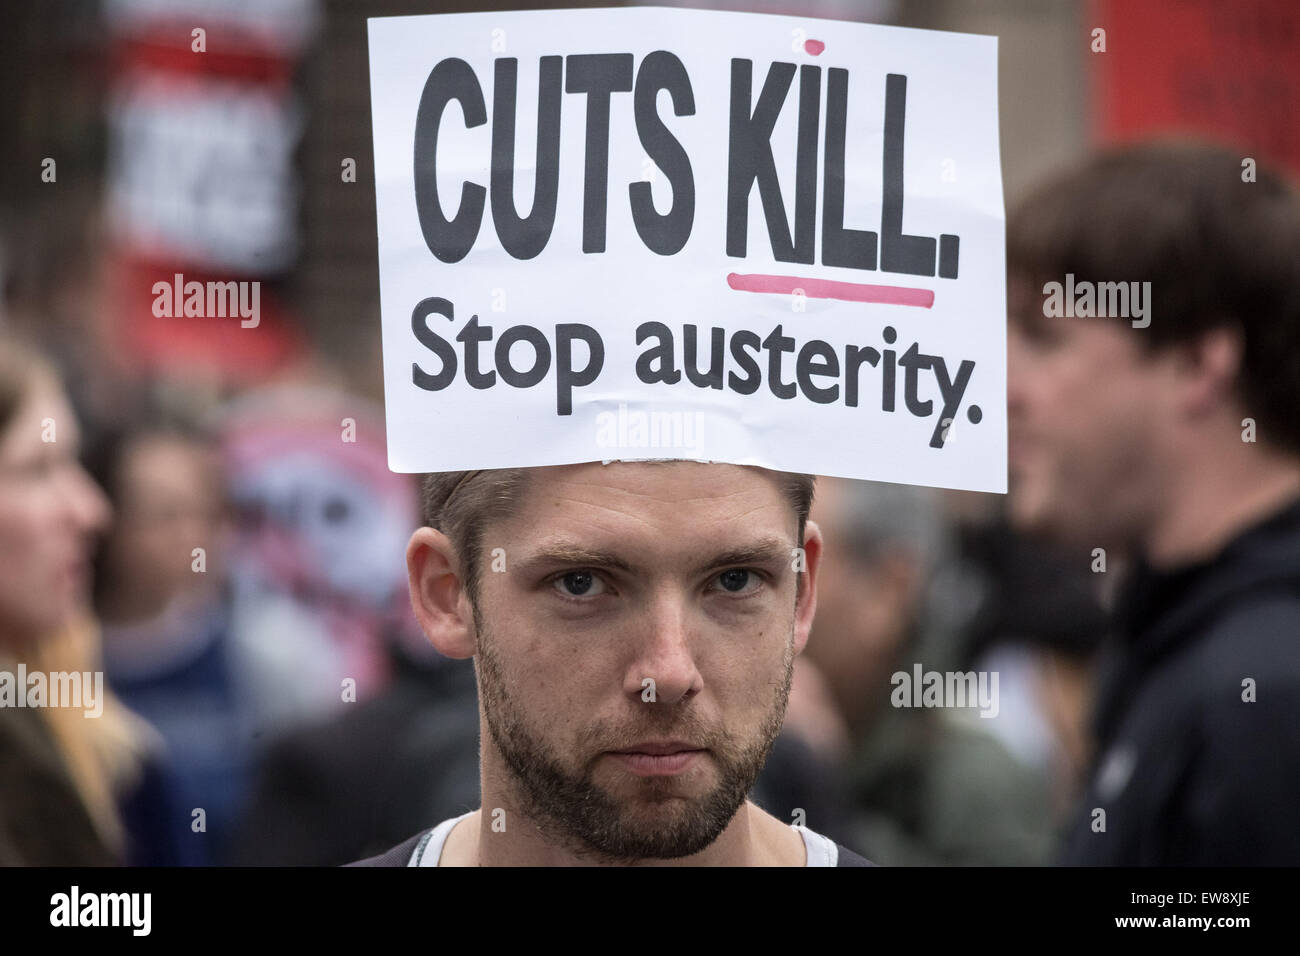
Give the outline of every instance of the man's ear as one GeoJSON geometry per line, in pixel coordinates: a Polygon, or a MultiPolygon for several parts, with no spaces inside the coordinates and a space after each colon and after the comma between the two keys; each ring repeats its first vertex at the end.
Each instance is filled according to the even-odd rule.
{"type": "Polygon", "coordinates": [[[1198,417],[1213,413],[1234,401],[1234,393],[1241,367],[1244,345],[1240,331],[1230,327],[1210,329],[1179,352],[1179,367],[1184,383],[1183,393],[1185,405],[1190,412],[1198,417]]]}
{"type": "Polygon", "coordinates": [[[409,541],[406,553],[409,591],[413,609],[420,626],[435,648],[446,657],[460,659],[472,657],[476,651],[472,609],[460,576],[456,552],[449,539],[439,531],[427,526],[416,530],[409,541]]]}
{"type": "Polygon", "coordinates": [[[803,548],[804,569],[795,611],[795,654],[801,653],[808,640],[815,614],[817,577],[823,550],[823,539],[819,528],[815,521],[806,520],[803,548]]]}

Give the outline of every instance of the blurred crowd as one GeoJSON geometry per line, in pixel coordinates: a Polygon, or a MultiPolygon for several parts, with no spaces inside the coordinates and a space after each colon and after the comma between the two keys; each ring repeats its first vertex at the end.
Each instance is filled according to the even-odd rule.
{"type": "Polygon", "coordinates": [[[0,858],[7,862],[209,863],[275,855],[253,834],[279,808],[257,804],[255,786],[274,744],[286,730],[366,706],[414,676],[441,680],[441,668],[414,625],[406,590],[404,548],[418,515],[414,482],[386,469],[381,410],[372,399],[339,388],[346,376],[307,351],[256,387],[140,371],[99,324],[111,308],[110,251],[93,211],[69,234],[50,239],[78,258],[13,253],[15,243],[41,244],[43,227],[5,237],[9,254],[0,356],[0,409],[4,489],[0,506],[0,652],[9,668],[25,661],[29,671],[103,671],[112,694],[98,720],[55,708],[1,710],[0,858]],[[68,826],[69,806],[85,805],[83,827],[68,826]]]}

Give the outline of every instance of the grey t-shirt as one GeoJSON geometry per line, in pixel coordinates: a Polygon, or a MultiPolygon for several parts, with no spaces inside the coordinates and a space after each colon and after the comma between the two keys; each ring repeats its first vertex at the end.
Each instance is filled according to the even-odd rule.
{"type": "MultiPolygon", "coordinates": [[[[476,811],[469,812],[443,821],[436,826],[413,836],[403,843],[380,855],[353,863],[348,866],[380,866],[437,867],[439,863],[443,847],[448,835],[457,823],[476,811]]],[[[803,838],[807,852],[807,866],[875,866],[871,862],[823,835],[803,826],[793,826],[803,838]]]]}

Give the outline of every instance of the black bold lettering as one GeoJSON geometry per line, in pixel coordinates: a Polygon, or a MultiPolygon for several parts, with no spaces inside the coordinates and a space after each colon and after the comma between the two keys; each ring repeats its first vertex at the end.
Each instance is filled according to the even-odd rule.
{"type": "Polygon", "coordinates": [[[904,274],[935,276],[936,240],[931,237],[907,235],[902,233],[904,198],[904,142],[907,77],[899,74],[888,74],[886,78],[886,97],[883,145],[883,172],[881,247],[880,264],[882,270],[904,274]]]}
{"type": "Polygon", "coordinates": [[[769,387],[773,394],[782,399],[794,398],[798,391],[794,383],[785,383],[781,381],[782,352],[793,352],[795,343],[792,337],[782,335],[782,325],[777,325],[763,341],[763,346],[769,350],[769,387]]]}
{"type": "Polygon", "coordinates": [[[855,345],[847,345],[845,353],[845,403],[847,407],[857,407],[858,403],[859,381],[859,369],[864,362],[875,367],[881,358],[880,352],[872,347],[861,348],[855,345]]]}
{"type": "Polygon", "coordinates": [[[483,342],[492,340],[493,330],[491,326],[479,326],[476,314],[471,319],[456,337],[457,341],[462,342],[465,347],[465,379],[474,389],[486,389],[495,384],[496,371],[482,372],[479,365],[479,345],[483,342]]]}
{"type": "Polygon", "coordinates": [[[844,229],[845,185],[845,166],[848,71],[839,67],[828,70],[827,99],[827,122],[825,136],[825,179],[823,189],[822,263],[826,265],[871,270],[877,268],[877,235],[874,231],[844,229]]]}
{"type": "Polygon", "coordinates": [[[414,140],[414,187],[417,213],[426,245],[439,260],[450,263],[460,261],[473,246],[481,224],[486,193],[483,186],[468,182],[463,183],[458,213],[454,219],[446,220],[437,192],[437,146],[440,123],[447,104],[456,99],[461,105],[467,129],[486,123],[486,109],[481,88],[470,66],[462,59],[450,58],[443,60],[434,67],[426,81],[417,111],[414,140]]]}
{"type": "Polygon", "coordinates": [[[815,252],[815,236],[818,135],[820,119],[820,90],[821,68],[804,64],[800,69],[800,98],[797,139],[795,193],[795,242],[789,261],[776,256],[779,260],[813,264],[815,252]]]}
{"type": "Polygon", "coordinates": [[[593,327],[579,323],[565,323],[556,325],[557,415],[570,415],[572,411],[572,388],[588,385],[595,381],[603,368],[604,356],[603,340],[593,327]],[[589,353],[588,362],[583,369],[575,371],[572,367],[572,342],[576,339],[586,343],[589,353]]]}
{"type": "Polygon", "coordinates": [[[667,326],[659,322],[646,322],[637,327],[636,334],[636,344],[640,345],[647,338],[654,335],[659,340],[658,345],[648,349],[637,358],[636,372],[640,381],[649,384],[660,382],[668,384],[676,384],[680,379],[680,373],[675,366],[673,335],[667,326]],[[652,362],[658,358],[658,368],[652,368],[652,362]]]}
{"type": "Polygon", "coordinates": [[[532,387],[540,382],[549,370],[551,358],[550,346],[544,334],[537,328],[525,324],[508,328],[498,340],[495,351],[495,363],[503,381],[510,386],[521,388],[532,387]],[[511,347],[518,341],[525,341],[534,348],[534,363],[531,368],[524,372],[516,371],[511,362],[511,347]]]}
{"type": "MultiPolygon", "coordinates": [[[[883,354],[884,363],[882,375],[882,411],[891,412],[895,411],[896,375],[895,364],[896,352],[891,349],[884,349],[883,354]]],[[[892,327],[886,326],[882,333],[885,342],[891,344],[895,342],[897,333],[892,327]]]]}
{"type": "Polygon", "coordinates": [[[725,355],[725,330],[714,326],[711,331],[710,370],[705,374],[699,373],[697,363],[697,345],[698,327],[693,324],[686,324],[683,329],[684,339],[684,367],[689,381],[697,386],[719,389],[723,388],[723,366],[725,355]]]}
{"type": "Polygon", "coordinates": [[[775,62],[770,67],[761,93],[751,115],[750,109],[753,60],[732,59],[727,204],[727,255],[735,257],[746,256],[749,196],[756,181],[774,254],[779,261],[813,262],[812,251],[807,249],[807,258],[797,258],[794,241],[791,237],[772,152],[771,135],[795,73],[795,64],[775,62]]]}
{"type": "Polygon", "coordinates": [[[674,255],[684,246],[692,230],[695,201],[693,174],[689,158],[685,150],[659,117],[656,108],[658,90],[668,89],[675,115],[695,115],[695,106],[689,76],[680,60],[670,52],[658,50],[644,58],[637,73],[634,97],[634,115],[639,138],[646,153],[664,173],[672,189],[673,203],[668,213],[661,216],[654,208],[650,183],[637,181],[629,185],[629,197],[634,224],[644,244],[658,255],[674,255]]]}
{"type": "Polygon", "coordinates": [[[545,56],[540,59],[533,206],[527,218],[519,217],[514,199],[515,135],[516,126],[517,62],[516,58],[501,58],[496,61],[495,72],[491,162],[491,202],[494,225],[503,248],[516,259],[532,259],[544,249],[553,231],[558,191],[562,60],[561,56],[545,56]]]}
{"type": "Polygon", "coordinates": [[[417,304],[412,314],[412,330],[420,344],[437,354],[441,361],[441,368],[437,374],[425,373],[416,363],[412,363],[412,382],[423,390],[436,391],[443,389],[454,380],[457,370],[457,360],[455,351],[449,343],[426,325],[429,315],[441,315],[452,321],[455,309],[449,299],[430,297],[417,304]]]}
{"type": "Polygon", "coordinates": [[[742,367],[746,374],[744,379],[739,378],[734,371],[728,374],[728,384],[730,389],[742,395],[752,394],[761,386],[761,372],[755,357],[761,347],[761,340],[757,333],[749,330],[737,331],[732,337],[730,349],[733,358],[742,367]],[[745,349],[753,349],[754,356],[750,355],[745,349]]]}
{"type": "MultiPolygon", "coordinates": [[[[960,363],[955,381],[950,381],[944,359],[936,355],[933,359],[933,366],[943,405],[938,423],[932,434],[930,447],[942,448],[944,444],[943,421],[955,422],[955,417],[975,367],[975,361],[964,360],[960,363]]],[[[968,409],[968,419],[974,424],[980,420],[978,407],[973,406],[968,409]]]]}
{"type": "Polygon", "coordinates": [[[904,400],[909,412],[918,417],[927,417],[932,414],[933,406],[932,400],[920,401],[918,391],[919,369],[930,369],[934,357],[919,352],[918,343],[913,343],[903,355],[898,358],[898,364],[905,369],[904,400]]]}
{"type": "Polygon", "coordinates": [[[812,379],[814,375],[839,376],[839,364],[838,357],[833,347],[827,341],[814,339],[806,343],[800,350],[797,361],[796,372],[799,387],[805,396],[819,404],[828,404],[837,400],[839,393],[839,384],[823,387],[814,385],[812,379]],[[820,359],[819,363],[813,364],[816,359],[820,359]]]}
{"type": "Polygon", "coordinates": [[[597,253],[605,251],[606,235],[610,105],[611,93],[631,91],[633,87],[633,55],[627,53],[570,55],[566,61],[566,92],[587,94],[583,232],[583,253],[597,253]]]}

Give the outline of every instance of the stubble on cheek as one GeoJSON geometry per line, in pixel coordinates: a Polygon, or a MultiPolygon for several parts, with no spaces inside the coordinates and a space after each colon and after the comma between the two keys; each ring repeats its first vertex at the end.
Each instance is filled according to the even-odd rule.
{"type": "Polygon", "coordinates": [[[520,809],[551,838],[577,855],[605,862],[675,858],[696,853],[708,846],[725,829],[753,785],[783,724],[793,672],[793,631],[783,652],[782,671],[768,680],[754,680],[757,696],[772,703],[755,721],[746,720],[755,730],[738,736],[725,728],[706,724],[689,702],[679,705],[644,704],[643,718],[612,729],[607,722],[588,724],[577,732],[568,760],[544,740],[542,729],[524,715],[494,640],[487,633],[475,607],[477,658],[481,698],[490,734],[511,778],[508,783],[520,809]],[[595,782],[603,752],[625,748],[649,737],[689,738],[711,751],[703,765],[711,782],[700,792],[698,781],[620,776],[620,795],[595,782]]]}

